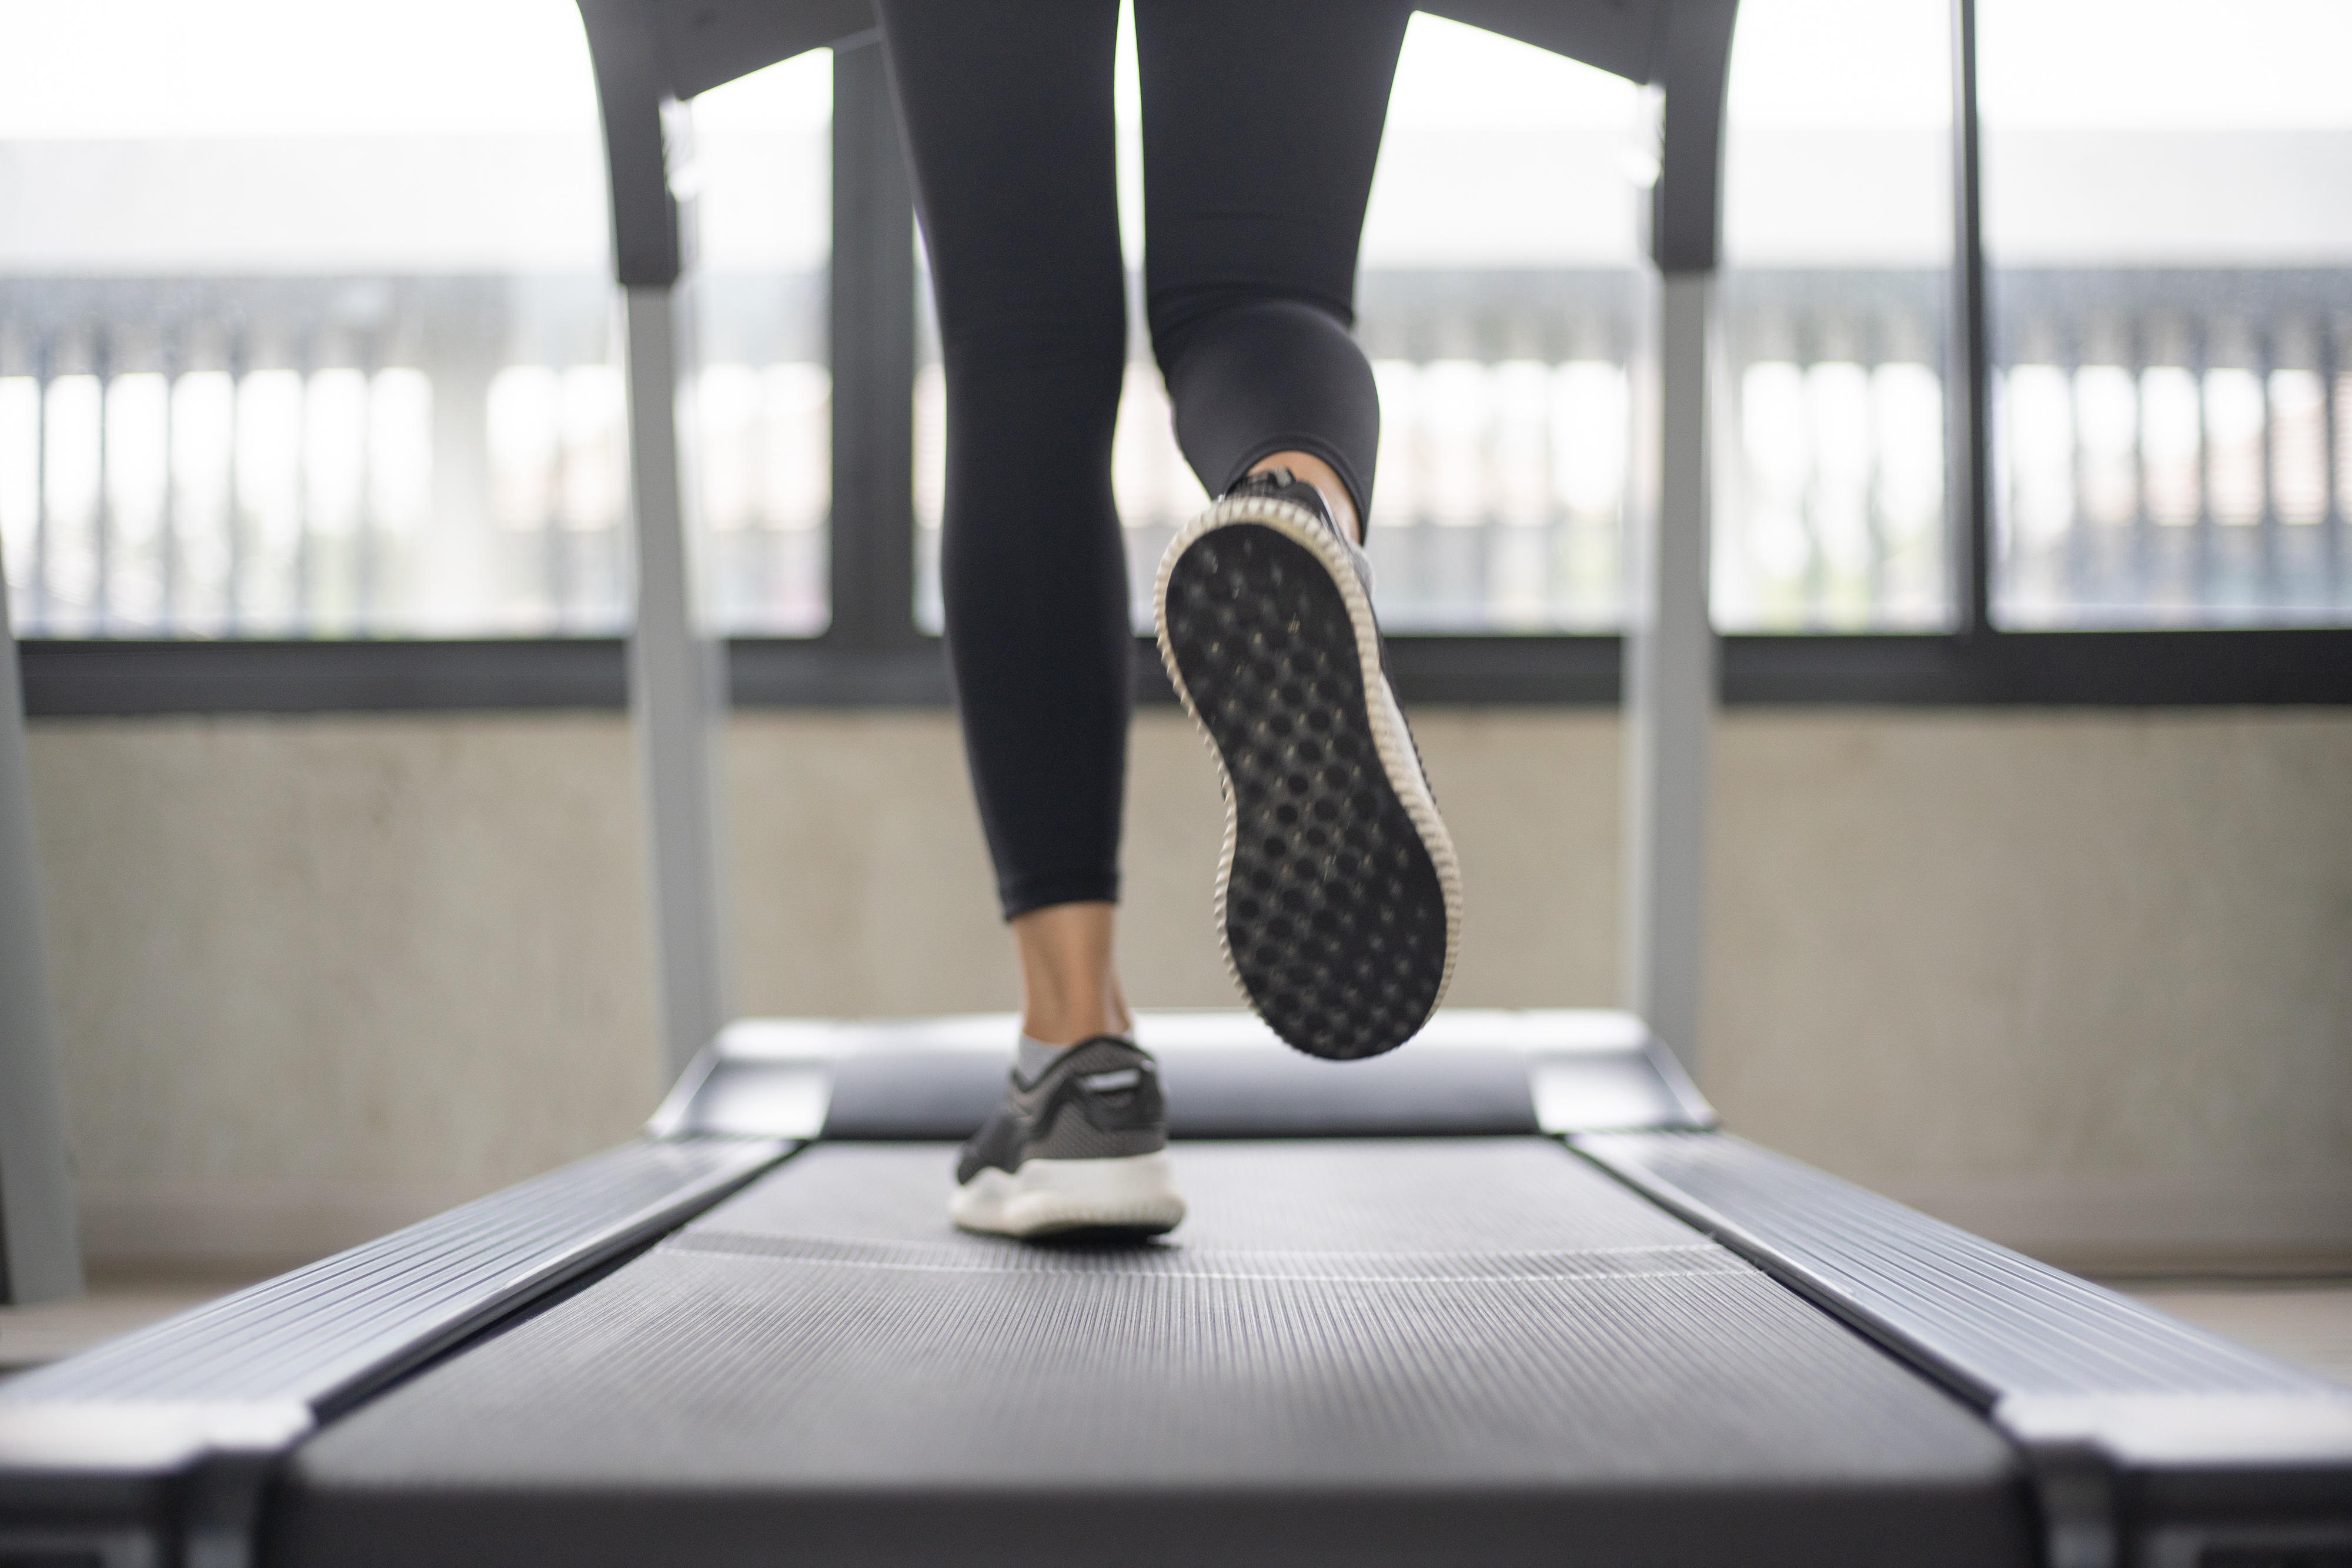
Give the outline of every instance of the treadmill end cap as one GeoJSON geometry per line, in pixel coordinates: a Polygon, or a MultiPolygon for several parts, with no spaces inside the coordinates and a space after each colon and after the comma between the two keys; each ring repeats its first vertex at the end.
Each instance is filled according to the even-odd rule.
{"type": "Polygon", "coordinates": [[[0,1472],[67,1470],[126,1475],[163,1474],[176,1471],[205,1456],[222,1453],[281,1451],[310,1430],[314,1417],[309,1406],[294,1401],[144,1402],[111,1401],[0,1403],[0,1472]]]}
{"type": "Polygon", "coordinates": [[[1992,1412],[1997,1424],[2029,1446],[2088,1443],[2123,1465],[2225,1469],[2254,1466],[2352,1466],[2352,1395],[2315,1385],[2313,1394],[2010,1396],[2000,1400],[1992,1412]]]}

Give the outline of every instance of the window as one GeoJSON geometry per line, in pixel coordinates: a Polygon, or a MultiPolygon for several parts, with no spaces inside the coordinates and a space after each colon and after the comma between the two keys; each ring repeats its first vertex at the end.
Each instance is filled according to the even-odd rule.
{"type": "MultiPolygon", "coordinates": [[[[592,78],[577,14],[567,0],[475,0],[377,8],[230,0],[200,7],[109,0],[69,7],[9,3],[0,120],[0,526],[17,627],[29,637],[608,635],[626,629],[628,597],[623,393],[613,339],[603,159],[592,78]]],[[[803,634],[824,626],[829,423],[823,322],[828,220],[829,56],[821,51],[709,93],[698,107],[702,248],[698,454],[715,607],[730,631],[803,634]]]]}
{"type": "Polygon", "coordinates": [[[293,0],[227,0],[196,8],[152,0],[54,6],[10,0],[0,93],[0,518],[17,623],[28,636],[462,634],[612,630],[621,616],[619,381],[611,352],[602,170],[594,99],[577,17],[562,0],[435,0],[407,7],[310,6],[293,0]]]}
{"type": "MultiPolygon", "coordinates": [[[[1729,702],[2352,702],[2352,123],[2334,68],[2352,44],[2336,0],[2253,0],[2224,17],[2182,0],[1742,0],[1729,84],[1714,413],[1714,608],[1729,702]]],[[[583,36],[571,0],[424,0],[408,6],[0,1],[0,542],[35,712],[618,702],[630,595],[623,434],[599,127],[583,36]]],[[[1655,94],[1499,36],[1417,14],[1402,57],[1363,241],[1358,329],[1383,392],[1383,442],[1370,534],[1394,672],[1413,700],[1612,702],[1617,695],[1633,372],[1653,328],[1643,225],[1659,146],[1655,94]]],[[[940,703],[937,563],[945,430],[936,343],[878,49],[871,39],[788,61],[702,95],[680,119],[671,172],[698,238],[685,468],[713,622],[731,636],[738,701],[940,703]]],[[[1160,552],[1205,498],[1176,449],[1131,277],[1130,357],[1113,457],[1139,632],[1160,552]]],[[[1141,154],[1131,24],[1123,24],[1118,105],[1123,240],[1141,258],[1141,154]]]]}
{"type": "Polygon", "coordinates": [[[1945,460],[1952,246],[1949,0],[1743,0],[1728,90],[1720,340],[1713,588],[1716,623],[1725,631],[1940,631],[1953,622],[1945,460]]]}
{"type": "Polygon", "coordinates": [[[1627,373],[1639,304],[1640,216],[1654,157],[1645,133],[1653,120],[1642,91],[1622,78],[1470,26],[1416,15],[1401,58],[1366,225],[1358,326],[1382,393],[1382,441],[1370,538],[1386,622],[1403,632],[1612,631],[1622,620],[1622,516],[1629,434],[1627,373]]]}
{"type": "Polygon", "coordinates": [[[2352,622],[2352,466],[2345,436],[2352,407],[2352,104],[2341,69],[2352,54],[2352,10],[2333,0],[2251,0],[2222,12],[2172,0],[1979,0],[1985,234],[1995,367],[1996,618],[2017,628],[2297,625],[2352,622]]]}
{"type": "Polygon", "coordinates": [[[695,147],[689,177],[699,255],[694,290],[700,360],[692,424],[709,603],[719,628],[734,635],[804,636],[823,632],[830,617],[827,525],[831,502],[832,388],[826,341],[827,272],[831,257],[832,51],[819,48],[700,95],[692,105],[695,147]]]}

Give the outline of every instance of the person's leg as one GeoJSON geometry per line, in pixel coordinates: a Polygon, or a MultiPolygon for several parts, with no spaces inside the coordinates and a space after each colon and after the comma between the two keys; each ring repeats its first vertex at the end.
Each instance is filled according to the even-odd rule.
{"type": "Polygon", "coordinates": [[[932,269],[945,370],[949,435],[941,570],[948,651],[975,795],[1021,963],[1034,1037],[1058,1045],[1126,1027],[1109,963],[1132,672],[1124,551],[1111,492],[1110,452],[1125,358],[1125,297],[1116,211],[1112,88],[1117,0],[883,0],[879,5],[932,269]]]}
{"type": "Polygon", "coordinates": [[[1100,1035],[1130,1036],[1134,1025],[1116,973],[1114,946],[1116,906],[1108,902],[1062,903],[1030,911],[1012,920],[1023,985],[1022,1033],[1026,1037],[1045,1044],[1065,1045],[1100,1035]]]}
{"type": "Polygon", "coordinates": [[[1211,495],[1223,494],[1246,474],[1280,465],[1336,496],[1331,511],[1351,535],[1369,507],[1379,434],[1379,402],[1369,365],[1349,332],[1359,245],[1389,97],[1411,7],[1390,0],[1137,0],[1137,27],[1146,154],[1147,302],[1156,353],[1168,382],[1180,444],[1211,495]]]}
{"type": "Polygon", "coordinates": [[[960,1152],[950,1216],[966,1228],[1024,1236],[1075,1228],[1164,1232],[1184,1216],[1165,1148],[1166,1115],[1152,1060],[1125,1037],[1131,1027],[1113,967],[1113,922],[1132,659],[1124,551],[1111,492],[1110,450],[1126,353],[1124,280],[1116,214],[1112,80],[1118,0],[878,0],[938,299],[947,392],[949,443],[942,564],[948,651],[973,786],[1022,969],[1024,1033],[1003,1106],[960,1152]]]}
{"type": "Polygon", "coordinates": [[[1240,987],[1278,1036],[1310,1054],[1348,1060],[1391,1050],[1423,1028],[1447,989],[1458,948],[1461,899],[1457,862],[1386,672],[1360,542],[1379,440],[1379,402],[1369,365],[1349,333],[1358,245],[1407,9],[1381,0],[1137,0],[1146,145],[1149,299],[1153,333],[1185,455],[1220,502],[1177,534],[1154,590],[1161,650],[1175,686],[1217,756],[1230,819],[1214,903],[1222,947],[1240,987]]]}

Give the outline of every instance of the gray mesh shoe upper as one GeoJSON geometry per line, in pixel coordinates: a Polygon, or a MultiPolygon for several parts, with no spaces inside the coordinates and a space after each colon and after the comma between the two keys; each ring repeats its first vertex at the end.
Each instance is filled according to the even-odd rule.
{"type": "Polygon", "coordinates": [[[1152,1057],[1130,1042],[1108,1035],[1092,1038],[1063,1051],[1037,1081],[1024,1084],[1016,1071],[1009,1076],[1005,1098],[985,1125],[961,1149],[956,1178],[961,1185],[990,1166],[1012,1173],[1031,1158],[1070,1159],[1121,1158],[1154,1153],[1166,1146],[1165,1103],[1152,1057]]]}

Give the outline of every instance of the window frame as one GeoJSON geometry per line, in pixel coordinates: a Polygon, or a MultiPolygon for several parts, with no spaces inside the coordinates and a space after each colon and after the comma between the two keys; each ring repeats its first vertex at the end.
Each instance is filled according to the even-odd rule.
{"type": "MultiPolygon", "coordinates": [[[[1720,697],[1728,706],[2155,706],[2352,704],[2352,627],[2043,631],[2000,629],[1991,617],[1990,383],[1977,104],[1975,0],[1952,0],[1955,68],[1953,319],[1948,448],[1954,626],[1921,633],[1732,633],[1718,637],[1720,697]]],[[[952,700],[939,640],[916,626],[912,405],[916,345],[913,206],[879,47],[870,37],[835,51],[829,321],[834,402],[829,627],[816,637],[730,639],[730,686],[734,705],[748,707],[942,707],[952,700]]],[[[228,641],[30,638],[19,643],[26,708],[36,717],[173,713],[608,709],[626,706],[625,641],[616,637],[228,641]]],[[[1400,634],[1389,640],[1391,667],[1406,700],[1453,705],[1616,706],[1622,692],[1620,636],[1400,634]]],[[[1149,639],[1138,639],[1136,697],[1146,706],[1175,701],[1149,639]]]]}

